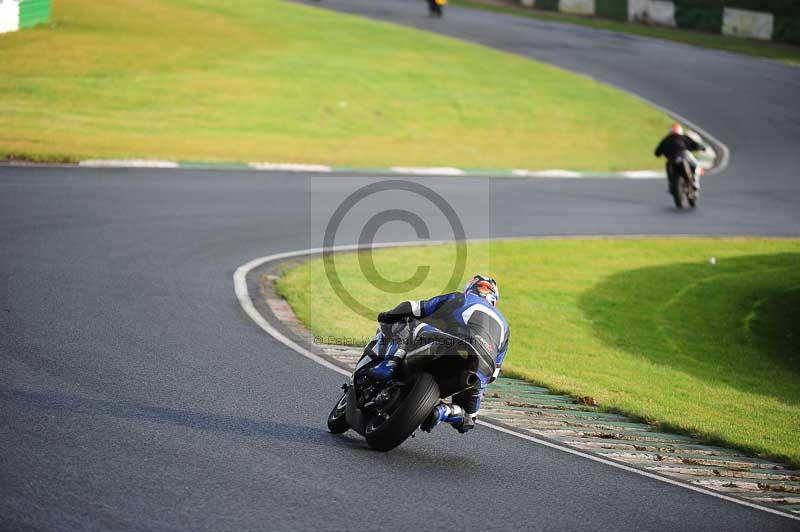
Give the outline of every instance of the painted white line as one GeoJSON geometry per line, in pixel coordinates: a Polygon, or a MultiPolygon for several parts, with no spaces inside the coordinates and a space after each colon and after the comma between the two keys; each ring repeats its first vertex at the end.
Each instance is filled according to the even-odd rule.
{"type": "Polygon", "coordinates": [[[289,163],[256,162],[253,162],[248,164],[249,167],[257,170],[272,171],[310,172],[330,172],[333,170],[330,166],[315,164],[289,163]]]}
{"type": "Polygon", "coordinates": [[[104,159],[100,160],[87,160],[79,162],[79,166],[86,167],[113,168],[161,168],[168,169],[179,168],[179,164],[173,161],[159,160],[144,160],[132,159],[128,160],[112,159],[104,159]]]}
{"type": "Polygon", "coordinates": [[[585,176],[579,172],[557,169],[535,171],[523,169],[516,169],[512,171],[512,175],[519,177],[555,178],[581,178],[585,176]]]}
{"type": "Polygon", "coordinates": [[[464,171],[460,169],[451,167],[391,167],[390,170],[395,173],[414,175],[434,175],[457,176],[465,175],[464,171]]]}
{"type": "MultiPolygon", "coordinates": [[[[259,327],[288,348],[313,361],[344,376],[349,377],[350,372],[333,364],[304,348],[281,333],[266,321],[256,308],[250,297],[247,285],[247,274],[254,269],[266,263],[285,259],[322,253],[322,247],[275,254],[257,258],[237,268],[233,276],[235,292],[241,306],[245,312],[259,327]]],[[[773,514],[800,521],[800,517],[767,507],[735,498],[697,486],[685,483],[583,452],[570,447],[547,441],[478,419],[477,423],[488,428],[538,444],[626,471],[741,505],[773,514]]],[[[414,241],[408,242],[374,244],[370,246],[352,245],[337,246],[330,249],[334,252],[355,251],[365,247],[379,248],[442,244],[447,241],[414,241]]]]}
{"type": "Polygon", "coordinates": [[[621,175],[627,178],[632,179],[665,179],[666,177],[665,173],[662,171],[640,170],[642,171],[629,171],[621,172],[621,175]]]}
{"type": "Polygon", "coordinates": [[[287,347],[323,366],[345,376],[349,376],[349,372],[312,353],[284,335],[267,322],[255,307],[249,295],[246,278],[248,272],[266,262],[283,259],[305,254],[306,253],[285,253],[257,259],[239,267],[234,274],[234,283],[236,295],[244,311],[253,321],[274,338],[287,347]]]}

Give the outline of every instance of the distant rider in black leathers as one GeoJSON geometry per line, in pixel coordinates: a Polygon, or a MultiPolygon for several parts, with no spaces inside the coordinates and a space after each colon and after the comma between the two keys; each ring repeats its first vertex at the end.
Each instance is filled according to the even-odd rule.
{"type": "Polygon", "coordinates": [[[691,152],[696,151],[704,151],[706,147],[685,134],[681,124],[674,123],[672,126],[669,134],[663,138],[655,150],[655,156],[658,157],[664,155],[670,162],[683,157],[689,163],[691,170],[691,175],[695,190],[700,190],[700,177],[701,173],[698,169],[698,162],[691,152]]]}

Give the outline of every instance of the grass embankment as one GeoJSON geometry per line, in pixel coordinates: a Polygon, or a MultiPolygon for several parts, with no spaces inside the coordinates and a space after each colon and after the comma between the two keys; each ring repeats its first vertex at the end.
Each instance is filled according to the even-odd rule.
{"type": "MultiPolygon", "coordinates": [[[[504,371],[570,394],[594,396],[602,406],[705,439],[784,459],[800,467],[800,240],[692,239],[657,240],[536,240],[470,244],[468,271],[486,271],[486,254],[502,291],[501,309],[509,320],[513,337],[504,371]]],[[[422,286],[408,294],[390,294],[377,289],[364,279],[355,254],[337,255],[336,265],[344,286],[372,309],[388,309],[405,297],[420,298],[460,286],[442,286],[451,273],[453,263],[443,250],[415,248],[375,251],[376,271],[395,281],[410,277],[418,265],[431,265],[430,275],[422,286]]],[[[312,260],[286,273],[277,286],[301,318],[317,335],[362,338],[374,333],[374,323],[345,309],[327,283],[320,260],[312,260]]]]}
{"type": "Polygon", "coordinates": [[[54,4],[53,25],[0,36],[0,157],[74,161],[87,158],[162,158],[180,160],[312,162],[344,166],[439,165],[480,168],[559,168],[602,171],[659,167],[651,148],[670,123],[667,117],[626,94],[583,77],[505,53],[414,30],[274,0],[111,0],[100,2],[61,0],[54,4]]]}
{"type": "Polygon", "coordinates": [[[533,9],[511,4],[507,4],[499,0],[492,1],[470,0],[449,0],[455,5],[494,12],[498,12],[548,21],[568,23],[592,28],[631,34],[678,42],[695,46],[715,49],[795,64],[800,64],[800,47],[786,44],[733,37],[717,34],[685,29],[662,27],[616,21],[602,18],[581,16],[533,9]]]}

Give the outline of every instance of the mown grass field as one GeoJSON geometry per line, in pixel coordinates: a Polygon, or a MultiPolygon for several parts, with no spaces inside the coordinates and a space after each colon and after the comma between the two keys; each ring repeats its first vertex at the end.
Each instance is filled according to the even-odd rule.
{"type": "Polygon", "coordinates": [[[521,6],[491,1],[471,0],[450,0],[454,5],[539,19],[548,21],[568,23],[598,29],[637,35],[678,42],[695,46],[721,50],[794,64],[800,64],[800,47],[782,43],[732,37],[706,32],[684,29],[653,26],[642,24],[629,23],[601,18],[572,15],[527,8],[521,6]]]}
{"type": "MultiPolygon", "coordinates": [[[[710,239],[535,240],[469,244],[469,271],[478,270],[494,275],[501,284],[501,309],[509,320],[513,335],[504,371],[576,396],[591,395],[605,408],[621,412],[716,443],[720,443],[787,460],[800,468],[800,240],[710,239]]],[[[404,298],[422,298],[461,287],[462,280],[444,287],[454,264],[445,251],[418,248],[375,251],[376,271],[395,282],[410,277],[418,265],[430,265],[430,275],[419,288],[406,294],[390,294],[374,288],[361,273],[356,254],[337,255],[335,263],[344,287],[372,309],[388,309],[404,298]]],[[[286,272],[277,287],[312,331],[321,336],[368,338],[374,331],[374,323],[347,310],[331,289],[318,258],[286,272]],[[321,310],[336,307],[335,314],[321,310]]]]}
{"type": "Polygon", "coordinates": [[[73,161],[88,158],[163,158],[175,160],[311,162],[344,166],[449,165],[477,168],[562,168],[580,170],[611,170],[659,168],[651,150],[670,122],[667,117],[631,97],[594,81],[512,55],[413,30],[275,0],[109,0],[101,2],[58,0],[54,5],[52,25],[0,36],[0,158],[73,161]]]}

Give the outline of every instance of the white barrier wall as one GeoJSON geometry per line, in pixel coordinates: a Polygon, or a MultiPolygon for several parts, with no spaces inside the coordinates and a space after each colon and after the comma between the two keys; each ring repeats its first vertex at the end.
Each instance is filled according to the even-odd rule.
{"type": "MultiPolygon", "coordinates": [[[[770,13],[724,7],[722,25],[721,29],[704,27],[705,31],[717,31],[730,36],[771,40],[775,25],[775,16],[770,13]]],[[[627,7],[627,17],[628,21],[674,27],[678,26],[675,17],[676,8],[674,2],[667,0],[618,0],[619,4],[609,11],[609,3],[602,4],[603,16],[620,19],[624,16],[623,1],[627,7]]],[[[541,0],[518,0],[522,6],[551,10],[556,9],[560,12],[588,16],[592,16],[596,14],[598,0],[558,0],[557,4],[551,0],[545,2],[541,0]]],[[[692,28],[692,21],[682,20],[687,28],[692,28]]],[[[26,2],[42,2],[47,0],[22,0],[26,2]]]]}
{"type": "Polygon", "coordinates": [[[19,30],[19,0],[0,0],[0,33],[15,31],[19,30]]]}
{"type": "Polygon", "coordinates": [[[584,15],[595,15],[595,0],[559,0],[559,12],[584,15]]]}
{"type": "Polygon", "coordinates": [[[628,19],[632,21],[650,23],[667,26],[676,26],[675,17],[675,7],[673,3],[669,1],[655,0],[628,0],[628,19]]]}
{"type": "Polygon", "coordinates": [[[723,20],[722,33],[727,35],[754,38],[766,40],[770,40],[772,35],[774,23],[774,16],[770,13],[765,13],[746,10],[729,8],[725,7],[723,11],[723,20]]]}

